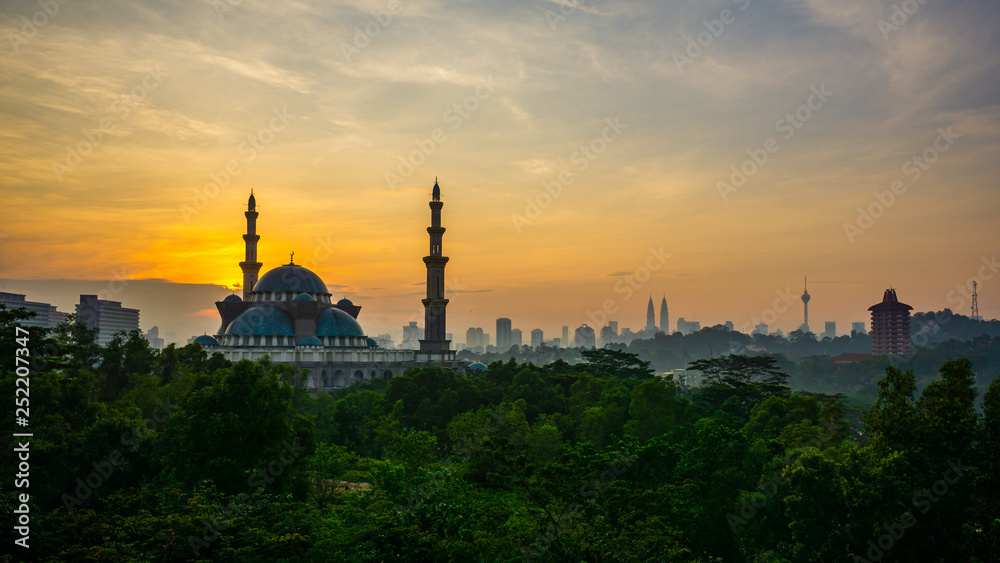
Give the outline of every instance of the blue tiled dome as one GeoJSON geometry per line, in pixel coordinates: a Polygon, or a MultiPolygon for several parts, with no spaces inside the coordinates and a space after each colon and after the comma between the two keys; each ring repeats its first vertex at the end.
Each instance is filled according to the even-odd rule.
{"type": "Polygon", "coordinates": [[[306,268],[295,264],[287,264],[271,270],[262,276],[253,288],[253,292],[288,292],[329,294],[327,287],[320,277],[306,268]]]}
{"type": "Polygon", "coordinates": [[[326,307],[320,313],[317,318],[317,336],[350,336],[363,337],[364,333],[361,326],[353,317],[341,310],[331,307],[326,307]]]}
{"type": "Polygon", "coordinates": [[[470,372],[483,372],[487,370],[488,366],[480,362],[476,362],[469,365],[470,366],[466,369],[470,372]]]}
{"type": "Polygon", "coordinates": [[[249,309],[239,315],[226,330],[226,334],[235,335],[263,335],[294,336],[294,329],[291,321],[285,312],[272,305],[263,305],[249,309]]]}
{"type": "Polygon", "coordinates": [[[203,347],[215,346],[219,346],[218,341],[214,337],[207,335],[197,336],[193,342],[199,344],[203,347]]]}
{"type": "Polygon", "coordinates": [[[307,337],[300,338],[297,342],[297,346],[322,346],[322,342],[315,336],[305,336],[307,337]]]}
{"type": "Polygon", "coordinates": [[[377,348],[378,346],[377,342],[373,339],[371,338],[367,338],[366,341],[368,347],[377,348]]]}
{"type": "Polygon", "coordinates": [[[226,302],[242,302],[242,299],[238,296],[234,294],[232,294],[226,297],[225,297],[223,301],[226,302]]]}
{"type": "Polygon", "coordinates": [[[313,301],[314,299],[313,297],[305,293],[301,293],[296,296],[295,296],[293,300],[296,301],[313,301]]]}
{"type": "Polygon", "coordinates": [[[354,306],[353,302],[346,298],[340,299],[337,303],[338,306],[354,306]]]}

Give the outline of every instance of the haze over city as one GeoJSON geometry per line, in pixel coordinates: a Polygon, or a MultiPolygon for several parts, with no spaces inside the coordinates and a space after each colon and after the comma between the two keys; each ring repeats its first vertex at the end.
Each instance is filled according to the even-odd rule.
{"type": "Polygon", "coordinates": [[[969,315],[969,299],[960,289],[976,279],[981,316],[996,319],[1000,290],[996,280],[998,138],[997,4],[920,2],[905,15],[891,2],[536,2],[473,3],[343,2],[332,5],[221,1],[140,3],[61,1],[53,15],[31,1],[6,2],[0,12],[3,33],[0,82],[0,178],[5,210],[0,236],[2,288],[71,311],[80,294],[110,290],[112,299],[142,310],[142,329],[157,325],[180,340],[219,328],[215,302],[239,287],[247,195],[253,189],[258,201],[259,256],[265,271],[294,259],[322,276],[336,297],[346,296],[363,307],[360,319],[368,333],[399,332],[409,320],[422,320],[428,195],[437,177],[443,191],[449,330],[460,343],[467,326],[490,328],[499,316],[525,332],[541,327],[551,339],[563,325],[588,324],[609,299],[620,327],[643,328],[647,298],[667,297],[672,317],[742,328],[789,294],[793,302],[770,325],[788,332],[802,324],[801,283],[809,276],[811,328],[833,320],[844,334],[890,286],[918,312],[948,308],[969,315]]]}

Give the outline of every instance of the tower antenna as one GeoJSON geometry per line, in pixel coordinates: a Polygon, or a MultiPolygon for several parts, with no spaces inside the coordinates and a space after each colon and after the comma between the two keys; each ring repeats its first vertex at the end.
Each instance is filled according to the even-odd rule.
{"type": "Polygon", "coordinates": [[[974,279],[973,284],[972,299],[971,312],[973,321],[980,321],[983,319],[979,314],[977,292],[977,287],[978,283],[974,279]]]}

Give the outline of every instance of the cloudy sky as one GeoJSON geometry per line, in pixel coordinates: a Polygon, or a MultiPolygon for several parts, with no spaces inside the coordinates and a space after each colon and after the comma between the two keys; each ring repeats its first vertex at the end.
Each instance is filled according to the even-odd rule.
{"type": "Polygon", "coordinates": [[[642,328],[647,297],[667,295],[673,318],[742,325],[763,317],[787,331],[801,324],[802,279],[809,276],[811,326],[834,320],[842,333],[891,287],[917,310],[952,308],[968,315],[969,301],[958,289],[978,280],[981,313],[1000,317],[1000,277],[991,281],[1000,232],[1000,71],[1000,5],[992,1],[616,1],[520,0],[497,2],[376,0],[267,2],[252,0],[5,0],[0,7],[0,191],[0,273],[5,288],[69,309],[79,296],[125,277],[114,299],[145,309],[141,325],[176,331],[179,339],[218,327],[213,302],[240,282],[245,206],[251,187],[257,196],[263,270],[288,262],[289,252],[363,307],[361,322],[371,334],[393,330],[420,316],[430,188],[438,177],[443,191],[450,293],[449,329],[461,343],[468,325],[493,330],[495,317],[510,316],[516,329],[543,328],[551,338],[560,326],[599,321],[602,306],[623,326],[642,328]]]}

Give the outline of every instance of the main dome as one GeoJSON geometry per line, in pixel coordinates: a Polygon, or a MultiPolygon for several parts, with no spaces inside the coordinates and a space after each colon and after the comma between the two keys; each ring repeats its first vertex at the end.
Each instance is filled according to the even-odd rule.
{"type": "Polygon", "coordinates": [[[326,307],[318,315],[316,323],[318,336],[342,336],[363,337],[364,333],[362,328],[358,322],[348,314],[340,310],[333,307],[326,307]]]}
{"type": "Polygon", "coordinates": [[[329,294],[328,288],[319,276],[308,269],[296,264],[287,264],[271,270],[264,274],[252,288],[252,292],[279,292],[308,293],[329,294]]]}

